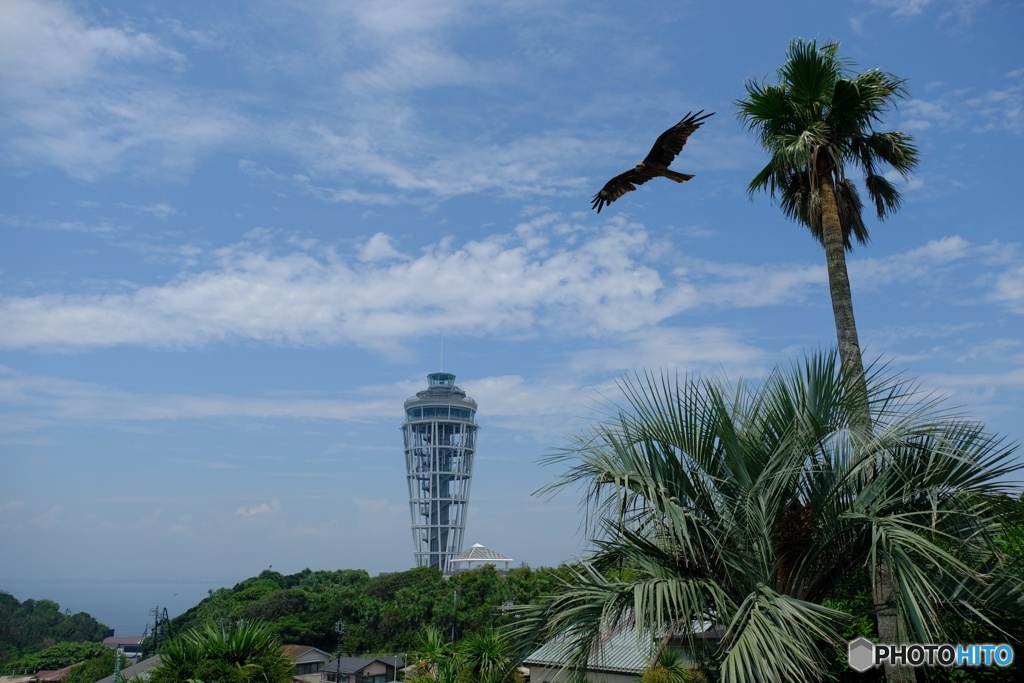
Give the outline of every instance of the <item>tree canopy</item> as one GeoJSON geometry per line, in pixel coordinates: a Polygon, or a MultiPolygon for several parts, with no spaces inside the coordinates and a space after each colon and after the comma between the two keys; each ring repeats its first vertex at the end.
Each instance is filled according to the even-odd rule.
{"type": "Polygon", "coordinates": [[[332,653],[339,649],[335,624],[340,619],[345,626],[340,649],[345,654],[368,654],[411,651],[419,645],[424,627],[432,626],[449,638],[509,623],[513,619],[508,606],[528,603],[557,589],[559,576],[565,570],[522,567],[500,573],[488,565],[445,579],[437,569],[423,567],[371,577],[365,570],[314,571],[309,569],[289,575],[267,570],[230,588],[213,591],[197,605],[171,621],[171,632],[177,633],[209,623],[226,624],[239,619],[262,619],[282,642],[311,645],[332,653]]]}
{"type": "Polygon", "coordinates": [[[21,601],[5,591],[0,591],[0,665],[8,664],[24,655],[34,653],[59,643],[100,642],[106,634],[109,628],[88,614],[81,612],[73,615],[61,610],[60,605],[52,600],[42,600],[28,599],[21,601]]]}

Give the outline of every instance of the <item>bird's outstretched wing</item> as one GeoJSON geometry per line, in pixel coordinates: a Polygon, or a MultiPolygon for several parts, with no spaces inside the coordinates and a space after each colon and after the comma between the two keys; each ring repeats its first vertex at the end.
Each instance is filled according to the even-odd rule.
{"type": "Polygon", "coordinates": [[[665,175],[678,182],[691,179],[692,175],[675,173],[667,168],[681,151],[689,136],[701,126],[706,119],[715,113],[704,114],[704,109],[694,113],[690,112],[681,121],[658,137],[644,161],[636,167],[611,179],[593,198],[592,206],[599,214],[603,207],[656,176],[665,175]]]}
{"type": "Polygon", "coordinates": [[[603,188],[594,196],[591,209],[596,209],[599,214],[604,205],[611,203],[628,192],[635,190],[637,186],[646,182],[655,176],[648,173],[642,172],[634,168],[616,176],[607,182],[603,188]]]}
{"type": "Polygon", "coordinates": [[[645,164],[655,164],[666,167],[679,155],[689,136],[701,126],[705,120],[714,114],[714,112],[702,115],[704,110],[694,113],[690,112],[676,125],[662,133],[657,139],[644,161],[645,164]]]}

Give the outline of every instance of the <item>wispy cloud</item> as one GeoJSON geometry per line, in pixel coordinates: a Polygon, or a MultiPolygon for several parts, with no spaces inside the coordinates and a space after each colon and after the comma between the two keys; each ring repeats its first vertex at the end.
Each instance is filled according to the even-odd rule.
{"type": "Polygon", "coordinates": [[[871,0],[871,4],[880,8],[891,11],[892,15],[897,16],[915,16],[921,14],[925,8],[931,4],[934,0],[871,0]]]}
{"type": "Polygon", "coordinates": [[[108,234],[125,231],[124,226],[118,225],[106,220],[92,222],[81,220],[54,220],[50,219],[40,220],[23,217],[4,215],[0,214],[0,224],[11,228],[44,230],[49,231],[62,231],[98,234],[108,234]]]}
{"type": "Polygon", "coordinates": [[[25,507],[26,503],[21,500],[13,499],[15,500],[10,500],[0,503],[0,514],[5,513],[10,513],[25,507]]]}
{"type": "MultiPolygon", "coordinates": [[[[219,37],[177,21],[156,21],[149,33],[111,23],[107,16],[87,17],[74,5],[20,0],[4,5],[8,21],[0,22],[14,38],[0,48],[0,68],[17,77],[5,80],[2,144],[6,163],[29,169],[50,165],[89,182],[126,171],[150,180],[186,177],[202,158],[217,150],[238,149],[245,158],[241,170],[287,184],[329,202],[388,204],[493,192],[505,197],[557,196],[589,190],[591,160],[618,144],[598,131],[553,121],[548,129],[536,127],[532,111],[507,110],[498,126],[493,115],[473,109],[419,107],[416,93],[461,88],[480,90],[534,82],[549,64],[527,60],[512,67],[483,50],[455,50],[456,38],[480,25],[511,21],[531,7],[493,5],[486,14],[464,1],[432,3],[429,10],[403,0],[363,4],[306,2],[286,16],[274,11],[264,21],[280,21],[275,30],[301,32],[303,41],[317,41],[319,60],[298,59],[267,45],[246,45],[244,34],[223,58],[236,63],[258,54],[252,78],[285,78],[294,83],[309,83],[284,102],[226,88],[212,92],[190,80],[190,56],[175,49],[222,49],[219,37]],[[523,117],[533,130],[524,134],[516,118],[523,117]]],[[[747,146],[737,139],[702,150],[696,142],[689,151],[719,164],[747,146]]]]}
{"type": "Polygon", "coordinates": [[[153,204],[145,205],[119,204],[118,206],[131,210],[137,213],[150,215],[159,218],[167,218],[173,216],[178,213],[176,208],[164,202],[159,202],[153,204]]]}
{"type": "Polygon", "coordinates": [[[239,507],[235,510],[235,515],[244,518],[265,517],[279,512],[281,508],[281,502],[276,499],[269,502],[265,502],[249,508],[239,507]]]}
{"type": "Polygon", "coordinates": [[[0,6],[0,96],[4,104],[0,118],[5,130],[0,139],[7,163],[19,166],[53,165],[76,177],[89,180],[130,168],[144,174],[177,174],[190,168],[199,155],[235,136],[246,125],[240,116],[219,104],[211,94],[174,87],[172,78],[187,61],[184,56],[152,34],[129,27],[100,24],[75,12],[76,8],[62,2],[41,2],[37,0],[12,0],[0,6]],[[150,78],[125,67],[154,67],[163,72],[150,78]]]}
{"type": "Polygon", "coordinates": [[[1005,304],[1016,313],[1024,314],[1024,265],[1006,271],[999,275],[997,279],[991,295],[992,299],[1005,304]]]}
{"type": "Polygon", "coordinates": [[[976,11],[986,4],[988,0],[870,0],[870,4],[883,10],[889,11],[892,16],[899,17],[916,17],[924,13],[931,5],[940,9],[940,20],[956,19],[960,21],[970,21],[976,11]]]}
{"type": "MultiPolygon", "coordinates": [[[[663,275],[644,262],[664,245],[655,243],[643,229],[614,220],[599,234],[553,214],[538,216],[507,234],[496,234],[458,246],[446,238],[416,254],[401,252],[394,237],[377,232],[346,258],[335,246],[311,242],[280,247],[265,239],[239,243],[215,252],[215,262],[204,270],[184,273],[166,283],[126,289],[120,281],[113,293],[44,295],[0,298],[0,311],[7,323],[0,331],[0,347],[78,349],[125,345],[181,348],[244,338],[300,347],[343,343],[393,354],[406,340],[443,327],[450,335],[535,334],[543,330],[569,336],[598,338],[647,330],[680,313],[704,307],[733,308],[763,307],[796,302],[826,282],[824,266],[799,264],[751,266],[685,258],[674,273],[663,275]]],[[[933,241],[905,253],[850,261],[851,276],[866,287],[925,278],[981,251],[956,236],[933,241]]],[[[999,290],[1001,299],[1012,300],[1015,280],[1009,274],[999,290]]]]}
{"type": "Polygon", "coordinates": [[[161,43],[151,35],[123,27],[95,25],[76,13],[73,8],[64,2],[41,2],[37,0],[6,0],[0,8],[0,67],[5,75],[0,81],[0,90],[5,96],[20,99],[55,88],[79,85],[96,77],[99,69],[107,65],[142,61],[180,63],[184,58],[179,53],[161,43]]]}
{"type": "MultiPolygon", "coordinates": [[[[406,396],[400,389],[392,388],[393,393],[385,398],[336,399],[289,395],[271,396],[249,396],[134,393],[103,385],[28,374],[0,366],[0,403],[21,411],[35,411],[40,419],[22,425],[24,429],[36,429],[53,420],[122,421],[168,420],[237,417],[260,419],[310,419],[355,420],[394,415],[394,405],[406,396]]],[[[203,466],[219,468],[236,466],[203,461],[203,466]]]]}
{"type": "Polygon", "coordinates": [[[528,331],[537,326],[589,331],[634,329],[676,311],[678,303],[663,311],[657,295],[664,285],[655,271],[638,263],[636,257],[649,247],[646,234],[610,230],[568,248],[539,235],[530,240],[518,235],[496,235],[456,247],[447,240],[431,246],[423,254],[381,262],[349,262],[330,251],[273,253],[244,243],[220,251],[216,268],[188,274],[162,285],[139,287],[128,293],[7,297],[0,306],[10,325],[0,332],[0,344],[11,348],[39,346],[79,348],[125,344],[153,346],[193,346],[237,337],[304,345],[345,342],[373,348],[424,333],[424,310],[436,313],[428,317],[451,331],[467,334],[498,330],[528,331]]]}
{"type": "Polygon", "coordinates": [[[979,254],[983,251],[960,236],[950,236],[928,242],[922,246],[905,252],[884,257],[871,257],[852,260],[849,266],[851,278],[856,278],[858,286],[873,288],[899,282],[908,282],[934,276],[943,267],[979,254]]]}
{"type": "Polygon", "coordinates": [[[971,84],[959,84],[928,99],[915,97],[900,105],[898,127],[909,132],[920,133],[934,127],[943,128],[963,129],[975,134],[1000,131],[1018,134],[1024,132],[1024,70],[1016,69],[1001,77],[999,81],[985,85],[971,84]]]}

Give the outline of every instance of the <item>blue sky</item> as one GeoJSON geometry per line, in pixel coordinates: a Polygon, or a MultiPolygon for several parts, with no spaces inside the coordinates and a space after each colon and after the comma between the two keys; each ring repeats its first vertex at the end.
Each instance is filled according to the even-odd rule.
{"type": "Polygon", "coordinates": [[[849,258],[854,302],[866,357],[883,359],[1015,441],[1020,439],[1024,396],[1024,273],[1019,186],[1024,126],[1024,6],[1017,0],[857,0],[850,2],[737,3],[414,0],[179,3],[4,1],[0,6],[0,584],[21,599],[51,597],[127,632],[138,631],[155,603],[179,613],[213,589],[268,568],[402,570],[413,563],[400,434],[403,403],[443,364],[480,405],[481,436],[466,537],[533,566],[559,564],[584,552],[576,498],[531,495],[556,474],[537,463],[583,426],[624,373],[664,369],[755,377],[803,352],[835,343],[822,253],[804,228],[787,221],[768,197],[745,194],[766,157],[734,116],[747,79],[773,79],[792,37],[841,41],[840,53],[862,69],[881,67],[908,79],[910,95],[883,123],[915,135],[922,159],[918,174],[900,185],[906,205],[884,224],[868,216],[872,241],[849,258]],[[672,166],[697,177],[682,187],[656,179],[596,215],[589,200],[605,181],[643,158],[656,136],[690,110],[716,111],[672,166]]]}

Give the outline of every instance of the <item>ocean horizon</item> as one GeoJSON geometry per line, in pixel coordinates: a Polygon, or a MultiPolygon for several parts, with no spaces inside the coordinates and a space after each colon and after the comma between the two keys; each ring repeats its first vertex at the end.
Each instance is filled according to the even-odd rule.
{"type": "Polygon", "coordinates": [[[152,629],[155,618],[153,610],[158,609],[161,614],[165,608],[170,618],[174,618],[197,604],[213,590],[231,587],[248,577],[222,578],[145,579],[101,578],[73,580],[56,579],[0,578],[0,590],[12,594],[18,601],[47,599],[58,603],[62,610],[73,614],[85,612],[114,631],[117,636],[142,635],[147,628],[152,629]]]}

